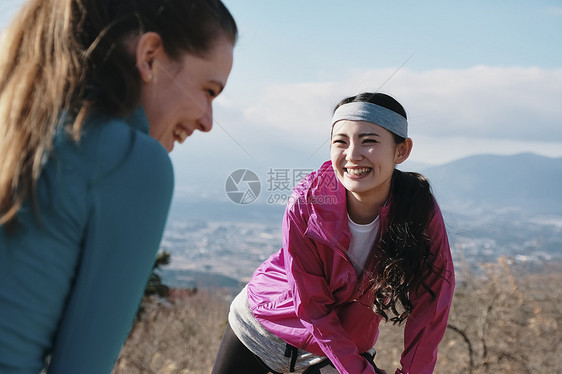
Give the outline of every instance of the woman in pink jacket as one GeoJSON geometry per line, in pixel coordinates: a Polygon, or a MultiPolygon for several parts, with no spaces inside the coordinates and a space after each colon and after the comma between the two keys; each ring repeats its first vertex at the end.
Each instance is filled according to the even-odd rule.
{"type": "Polygon", "coordinates": [[[390,96],[379,93],[365,93],[342,100],[337,106],[332,119],[331,160],[306,177],[294,190],[283,220],[283,247],[259,267],[248,284],[232,303],[227,326],[212,374],[288,372],[323,373],[330,364],[340,373],[361,374],[386,373],[374,365],[372,358],[381,320],[404,323],[404,348],[398,373],[431,374],[436,362],[438,345],[445,331],[454,289],[454,271],[443,218],[426,179],[421,174],[398,171],[395,166],[407,160],[412,148],[412,140],[408,138],[406,113],[402,106],[390,96]]]}

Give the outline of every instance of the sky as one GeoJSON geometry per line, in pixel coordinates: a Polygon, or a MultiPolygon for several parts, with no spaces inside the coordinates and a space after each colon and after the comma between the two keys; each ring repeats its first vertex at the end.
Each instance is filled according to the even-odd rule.
{"type": "MultiPolygon", "coordinates": [[[[267,127],[269,132],[306,137],[306,144],[321,146],[328,135],[332,107],[343,97],[365,91],[379,91],[391,94],[404,105],[409,116],[411,134],[415,145],[412,157],[417,162],[438,164],[476,153],[493,153],[508,154],[529,151],[552,156],[562,156],[562,1],[469,1],[399,1],[393,2],[371,1],[232,1],[226,2],[237,20],[241,30],[232,77],[221,104],[238,113],[239,121],[251,126],[267,127]]],[[[216,115],[226,123],[231,119],[216,115]]]]}
{"type": "MultiPolygon", "coordinates": [[[[207,134],[197,133],[171,153],[179,186],[176,191],[193,192],[193,186],[213,182],[222,186],[230,171],[240,168],[252,169],[263,179],[270,170],[316,168],[328,158],[331,110],[340,99],[365,91],[377,91],[390,94],[403,104],[408,114],[410,133],[415,145],[408,163],[413,166],[423,164],[438,165],[476,154],[512,154],[531,152],[550,157],[562,157],[562,0],[460,1],[395,1],[357,0],[353,1],[315,0],[224,0],[237,22],[240,34],[235,50],[234,65],[226,89],[214,103],[214,130],[207,134]]],[[[0,0],[0,26],[5,26],[22,1],[0,0]]]]}

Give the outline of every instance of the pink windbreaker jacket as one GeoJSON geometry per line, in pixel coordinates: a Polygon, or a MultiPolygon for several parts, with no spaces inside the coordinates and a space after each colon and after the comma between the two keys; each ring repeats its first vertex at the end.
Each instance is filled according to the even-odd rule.
{"type": "MultiPolygon", "coordinates": [[[[286,209],[283,224],[283,247],[262,264],[255,272],[247,287],[248,299],[252,312],[265,328],[291,345],[315,354],[328,357],[340,373],[359,374],[371,374],[375,371],[360,354],[372,348],[377,339],[381,317],[373,311],[374,296],[372,292],[364,292],[358,281],[358,277],[346,253],[350,243],[345,189],[336,178],[329,160],[297,185],[286,209]]],[[[432,372],[436,362],[438,345],[444,334],[454,290],[454,271],[447,237],[441,213],[437,205],[427,230],[432,242],[431,248],[436,269],[441,269],[439,274],[433,273],[425,280],[435,294],[435,299],[421,286],[409,295],[414,309],[406,322],[404,334],[404,350],[401,357],[401,370],[397,368],[396,373],[426,374],[432,372]]],[[[387,227],[388,205],[380,210],[381,231],[387,227]]]]}

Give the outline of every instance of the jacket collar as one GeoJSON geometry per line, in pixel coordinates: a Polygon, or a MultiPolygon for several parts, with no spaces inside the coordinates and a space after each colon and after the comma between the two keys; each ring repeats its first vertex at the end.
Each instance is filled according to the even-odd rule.
{"type": "Polygon", "coordinates": [[[319,240],[335,248],[339,248],[343,252],[348,250],[350,239],[350,234],[348,224],[346,200],[346,191],[344,187],[337,178],[335,174],[330,161],[327,161],[302,184],[298,186],[302,191],[301,194],[306,198],[307,210],[309,213],[305,234],[312,239],[319,240]]]}
{"type": "Polygon", "coordinates": [[[125,121],[131,126],[136,129],[144,133],[149,134],[149,123],[144,110],[142,106],[138,106],[132,113],[125,117],[125,121]]]}
{"type": "MultiPolygon", "coordinates": [[[[332,167],[331,161],[326,161],[317,171],[313,173],[294,189],[305,199],[309,215],[305,234],[312,239],[319,240],[327,244],[344,252],[348,250],[351,237],[348,222],[346,190],[337,177],[332,167]]],[[[385,226],[386,218],[390,205],[391,199],[380,211],[381,228],[385,226]]]]}

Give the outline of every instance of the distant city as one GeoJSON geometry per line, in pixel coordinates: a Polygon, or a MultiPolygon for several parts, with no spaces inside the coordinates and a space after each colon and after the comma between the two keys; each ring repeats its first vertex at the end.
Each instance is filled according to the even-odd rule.
{"type": "MultiPolygon", "coordinates": [[[[281,218],[277,220],[265,219],[261,222],[247,220],[233,221],[210,221],[202,219],[189,219],[183,220],[175,218],[169,222],[161,247],[172,255],[172,263],[163,270],[164,277],[170,286],[183,288],[234,287],[247,281],[254,271],[264,260],[281,247],[281,218]]],[[[478,264],[484,262],[494,262],[499,256],[506,256],[517,262],[530,272],[540,268],[545,264],[558,261],[562,262],[562,217],[527,222],[509,219],[500,215],[494,216],[495,222],[492,226],[487,221],[479,222],[464,222],[458,219],[452,219],[445,210],[452,254],[458,272],[463,268],[469,267],[473,271],[478,271],[478,264]]]]}
{"type": "MultiPolygon", "coordinates": [[[[495,262],[498,257],[507,257],[523,271],[562,271],[562,201],[558,194],[562,189],[562,159],[550,159],[532,155],[511,156],[478,156],[424,172],[432,182],[446,222],[452,254],[459,277],[467,270],[477,273],[481,262],[495,262]],[[513,168],[528,167],[525,172],[514,175],[513,168]]],[[[241,287],[265,259],[282,246],[281,225],[285,204],[237,204],[227,198],[198,201],[180,198],[176,200],[160,247],[171,254],[172,262],[161,273],[167,285],[178,288],[241,287]]]]}

